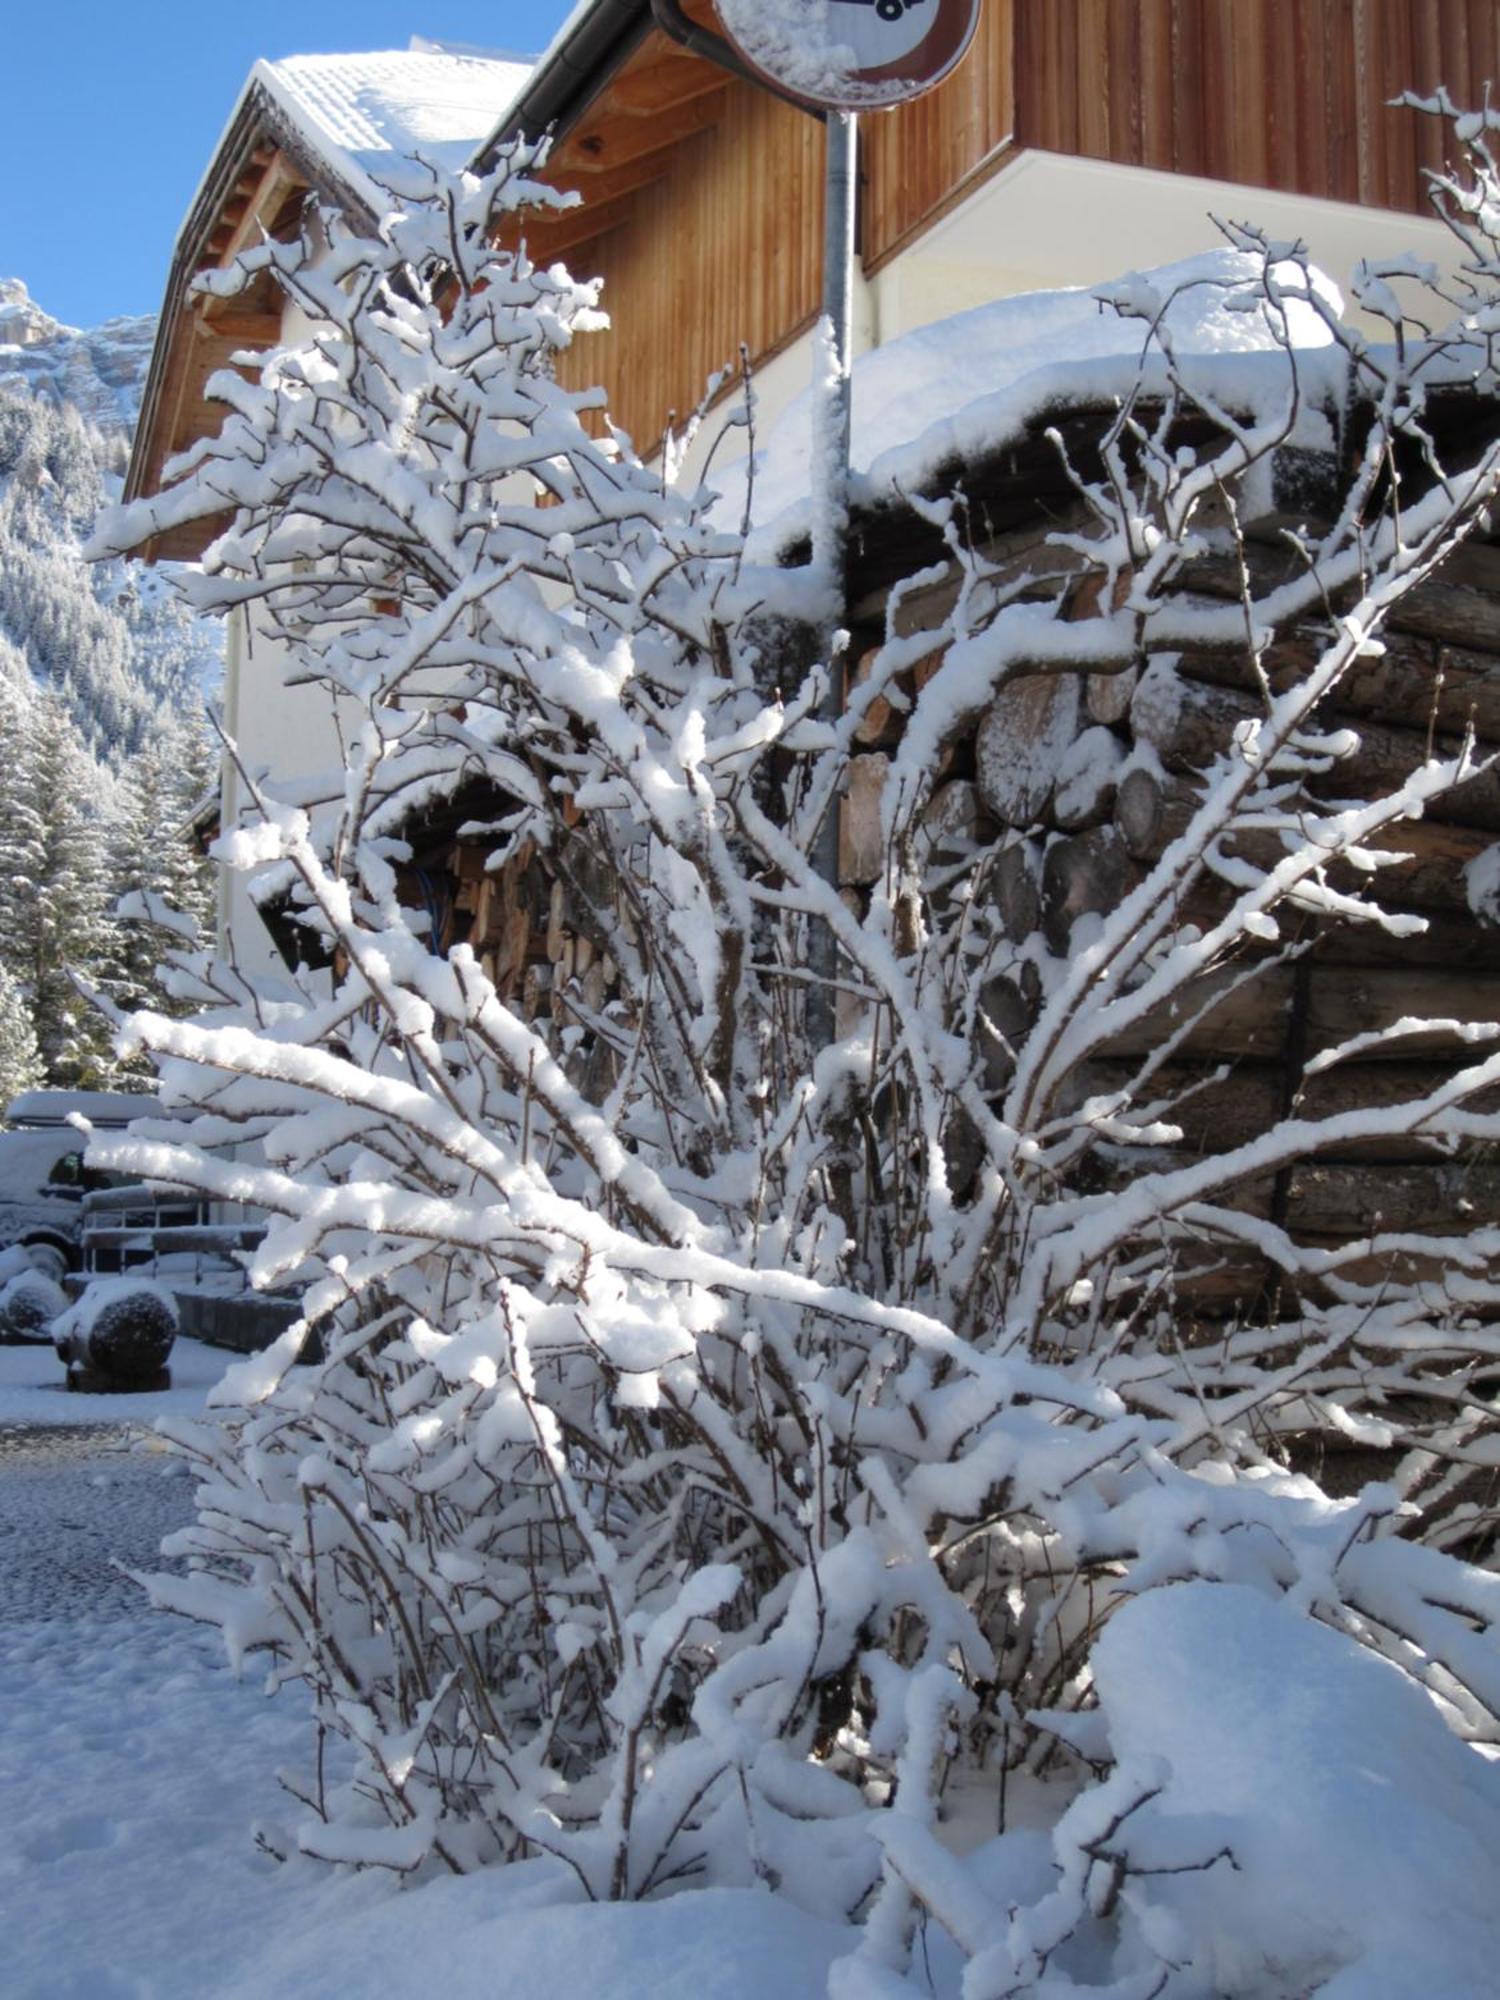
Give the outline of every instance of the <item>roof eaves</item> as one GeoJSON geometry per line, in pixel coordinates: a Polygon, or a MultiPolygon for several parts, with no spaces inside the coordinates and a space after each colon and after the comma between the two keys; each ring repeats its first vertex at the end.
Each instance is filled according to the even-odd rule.
{"type": "Polygon", "coordinates": [[[587,105],[610,74],[644,39],[654,23],[650,0],[581,0],[538,62],[530,78],[475,154],[474,165],[480,172],[490,167],[501,144],[520,136],[535,139],[552,130],[565,128],[587,105]]]}
{"type": "Polygon", "coordinates": [[[321,150],[310,144],[303,128],[269,83],[264,62],[255,64],[178,233],[148,370],[123,495],[127,501],[143,496],[150,471],[148,447],[154,433],[171,352],[192,281],[202,264],[203,252],[227,198],[256,145],[269,138],[275,142],[320,193],[335,198],[363,227],[374,225],[377,195],[372,183],[359,185],[321,150]]]}

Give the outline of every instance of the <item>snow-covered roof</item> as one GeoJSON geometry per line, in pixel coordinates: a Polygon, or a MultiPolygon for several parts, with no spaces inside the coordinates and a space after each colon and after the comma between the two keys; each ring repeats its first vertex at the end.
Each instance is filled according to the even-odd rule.
{"type": "Polygon", "coordinates": [[[40,1129],[67,1126],[73,1117],[80,1116],[98,1126],[124,1126],[134,1118],[157,1110],[156,1101],[153,1094],[46,1089],[24,1092],[12,1099],[4,1110],[5,1120],[12,1126],[40,1129]]]}
{"type": "MultiPolygon", "coordinates": [[[[1285,322],[1256,308],[1262,267],[1258,256],[1224,246],[1172,264],[1104,284],[1006,297],[913,330],[856,358],[852,371],[851,463],[855,506],[870,506],[901,492],[921,491],[942,467],[971,462],[1007,443],[1052,410],[1109,405],[1141,374],[1148,381],[1159,371],[1160,356],[1149,356],[1143,320],[1113,310],[1110,300],[1128,300],[1138,311],[1160,305],[1174,352],[1196,385],[1243,409],[1284,394],[1284,337],[1297,348],[1304,379],[1310,382],[1320,353],[1332,363],[1340,355],[1327,322],[1311,304],[1288,297],[1285,322]]],[[[812,452],[810,392],[804,392],[782,414],[754,459],[753,555],[774,561],[808,526],[812,452]]],[[[716,517],[729,526],[742,518],[748,465],[741,460],[713,478],[722,495],[716,517]]],[[[1332,281],[1316,272],[1312,281],[1334,318],[1342,313],[1342,298],[1332,281]]],[[[1277,268],[1293,290],[1299,275],[1290,266],[1277,268]]]]}
{"type": "Polygon", "coordinates": [[[400,161],[414,154],[452,171],[464,166],[531,75],[528,62],[478,55],[413,49],[355,54],[304,55],[256,62],[249,84],[261,86],[311,150],[360,195],[377,204],[379,185],[400,161]]]}

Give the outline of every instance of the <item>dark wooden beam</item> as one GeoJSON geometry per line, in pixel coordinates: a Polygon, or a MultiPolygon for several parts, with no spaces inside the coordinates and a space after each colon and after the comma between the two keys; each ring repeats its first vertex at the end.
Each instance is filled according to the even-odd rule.
{"type": "Polygon", "coordinates": [[[654,116],[604,111],[591,115],[570,133],[552,170],[553,179],[608,173],[621,166],[675,146],[718,123],[726,91],[720,89],[654,116]]]}

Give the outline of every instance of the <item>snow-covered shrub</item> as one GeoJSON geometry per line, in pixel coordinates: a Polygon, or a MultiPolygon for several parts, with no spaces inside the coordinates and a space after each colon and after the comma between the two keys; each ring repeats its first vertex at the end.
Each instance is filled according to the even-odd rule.
{"type": "MultiPolygon", "coordinates": [[[[1500,1674],[1489,1579],[1423,1541],[1489,1547],[1487,1511],[1455,1524],[1454,1492],[1495,1453],[1492,1243],[1486,1231],[1318,1248],[1243,1205],[1245,1185],[1345,1142],[1422,1132],[1451,1147],[1500,1134],[1472,1104],[1500,1075],[1482,1048],[1413,1101],[1324,1117],[1283,1115],[1223,1152],[1175,1156],[1163,1068],[1210,1005],[1296,953],[1299,920],[1402,936],[1421,921],[1380,907],[1381,839],[1467,774],[1467,753],[1427,759],[1389,791],[1343,799],[1307,789],[1358,745],[1319,724],[1320,702],[1380,646],[1383,621],[1490,506],[1500,455],[1482,436],[1449,463],[1426,421],[1428,384],[1493,392],[1485,317],[1500,265],[1489,239],[1447,333],[1381,352],[1346,331],[1298,250],[1240,232],[1233,264],[1184,279],[1236,326],[1258,315],[1262,351],[1229,373],[1178,363],[1163,298],[1139,280],[1111,294],[1147,350],[1056,553],[1092,592],[1089,616],[966,547],[957,504],[932,503],[961,583],[941,633],[887,637],[844,718],[820,718],[826,664],[804,665],[817,579],[765,569],[554,381],[550,357],[596,322],[594,291],[506,246],[532,189],[511,161],[491,181],[414,181],[373,243],[328,216],[299,243],[268,242],[202,283],[225,293],[272,276],[316,330],[254,382],[220,377],[226,426],[173,468],[174,486],[106,527],[107,547],[238,507],[192,588],[210,609],[250,602],[343,701],[349,761],[337,824],[317,826],[269,792],[220,853],[290,902],[321,969],[261,989],[204,956],[178,960],[195,1019],[132,1018],[186,1123],[94,1141],[92,1159],[269,1212],[256,1282],[303,1278],[328,1359],[296,1371],[302,1327],[225,1382],[225,1428],[180,1434],[203,1478],[189,1574],[154,1590],[309,1689],[319,1725],[355,1746],[357,1778],[335,1789],[315,1759],[298,1839],[310,1853],[403,1869],[550,1852],[595,1896],[639,1896],[685,1881],[770,1881],[817,1909],[868,1914],[861,1991],[893,1992],[924,1911],[977,1951],[957,1913],[968,1877],[935,1832],[949,1797],[980,1787],[992,1813],[1016,1764],[1062,1757],[1060,1714],[1089,1705],[1088,1650],[1121,1595],[1199,1577],[1283,1595],[1431,1686],[1465,1735],[1500,1741],[1500,1674]],[[1204,647],[1242,664],[1256,707],[1202,776],[1182,830],[1124,899],[1021,967],[990,890],[1000,851],[981,841],[931,869],[921,823],[949,744],[1020,676],[1129,673],[1204,647]],[[449,940],[431,882],[403,874],[412,816],[462,792],[486,844],[485,890],[519,895],[520,941],[488,958],[449,940]],[[882,879],[852,908],[815,858],[866,711],[885,695],[909,709],[884,796],[882,879]],[[1297,539],[1289,573],[1257,589],[1240,533],[1283,446],[1333,438],[1349,410],[1332,518],[1297,539]],[[1251,1246],[1282,1274],[1206,1338],[1176,1303],[1182,1269],[1251,1246]],[[1309,1476],[1318,1438],[1382,1449],[1392,1482],[1334,1499],[1309,1476]],[[814,927],[836,939],[842,1033],[823,1047],[808,1029],[814,927]],[[554,913],[581,945],[551,988],[531,975],[527,928],[554,913]],[[1302,675],[1272,685],[1263,658],[1275,629],[1324,619],[1302,675]],[[1241,563],[1239,601],[1206,603],[1182,587],[1204,553],[1241,563]],[[1109,1094],[1076,1095],[1082,1064],[1135,1049],[1109,1094]],[[1287,333],[1294,312],[1326,332],[1314,369],[1287,333]],[[943,664],[903,692],[919,651],[943,664]]],[[[1393,272],[1363,272],[1365,305],[1385,310],[1393,272]]],[[[1042,1991],[1036,1968],[971,1991],[1042,1991]]],[[[1081,1728],[1078,1768],[1112,1753],[1081,1728]]]]}
{"type": "Polygon", "coordinates": [[[53,1323],[67,1306],[66,1296],[59,1285],[38,1270],[26,1268],[9,1277],[0,1286],[0,1341],[46,1343],[50,1338],[53,1323]]]}
{"type": "Polygon", "coordinates": [[[52,1328],[52,1339],[59,1355],[72,1373],[87,1371],[127,1387],[155,1382],[166,1363],[178,1331],[179,1317],[175,1298],[163,1285],[127,1274],[94,1278],[52,1328]]]}

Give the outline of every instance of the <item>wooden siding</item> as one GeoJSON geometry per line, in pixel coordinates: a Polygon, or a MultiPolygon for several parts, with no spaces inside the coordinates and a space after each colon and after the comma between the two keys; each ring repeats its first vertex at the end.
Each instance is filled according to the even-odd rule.
{"type": "Polygon", "coordinates": [[[862,124],[862,254],[866,270],[873,270],[953,200],[971,174],[994,154],[1012,134],[1015,114],[1012,54],[1014,39],[1013,0],[985,0],[971,49],[952,76],[934,92],[897,109],[867,117],[862,124]]]}
{"type": "Polygon", "coordinates": [[[574,274],[605,279],[603,303],[615,322],[607,333],[583,338],[559,360],[559,378],[572,389],[605,382],[610,388],[611,412],[643,452],[652,449],[671,410],[687,418],[714,370],[737,365],[742,340],[758,360],[784,342],[815,314],[820,295],[823,129],[817,121],[748,85],[736,83],[726,92],[721,121],[680,145],[670,174],[631,196],[624,218],[602,237],[567,254],[574,274]]]}
{"type": "Polygon", "coordinates": [[[1500,7],[1492,0],[1009,0],[1015,9],[1018,141],[1024,146],[1407,211],[1426,211],[1423,169],[1442,163],[1441,127],[1387,101],[1405,88],[1426,91],[1445,81],[1457,102],[1479,104],[1487,81],[1500,75],[1500,7]]]}

